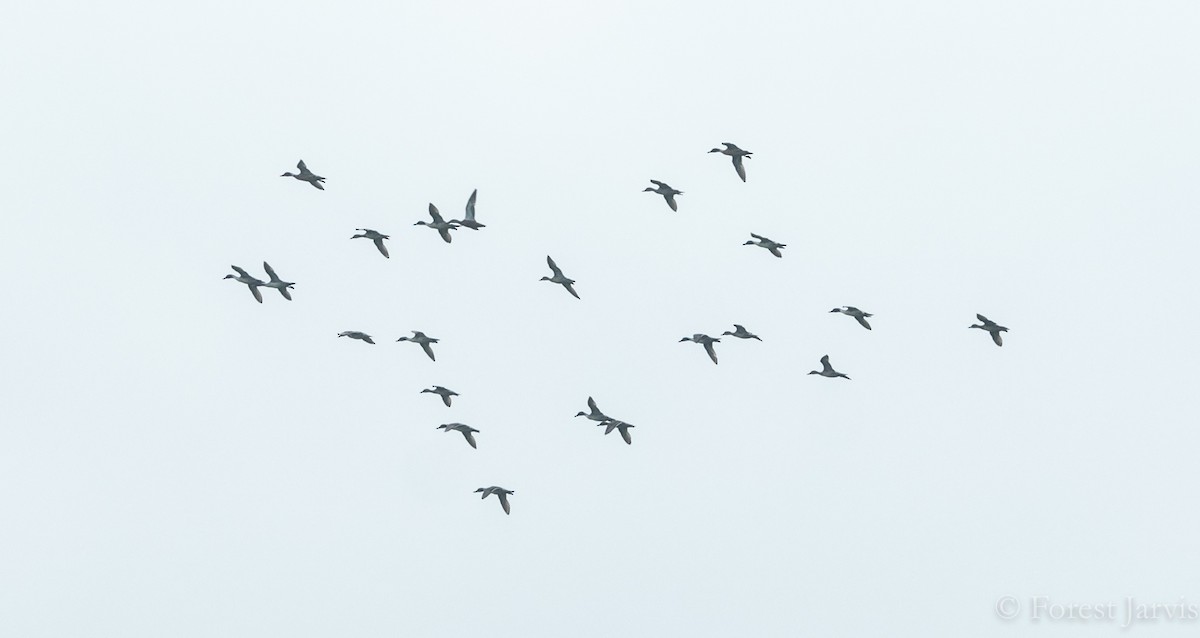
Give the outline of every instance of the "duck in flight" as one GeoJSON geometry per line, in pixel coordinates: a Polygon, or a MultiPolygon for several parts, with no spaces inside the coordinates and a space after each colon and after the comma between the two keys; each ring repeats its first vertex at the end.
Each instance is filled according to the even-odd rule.
{"type": "Polygon", "coordinates": [[[590,420],[595,421],[602,424],[612,420],[599,410],[596,403],[592,397],[588,397],[587,403],[591,413],[586,413],[581,411],[576,414],[575,417],[583,416],[590,420]]]}
{"type": "Polygon", "coordinates": [[[352,236],[351,239],[360,238],[367,238],[372,240],[380,253],[386,258],[390,258],[387,248],[383,242],[386,239],[390,239],[390,236],[383,234],[371,229],[359,228],[355,229],[361,232],[352,236]]]}
{"type": "Polygon", "coordinates": [[[476,210],[475,210],[477,194],[477,188],[471,194],[466,205],[465,212],[465,218],[461,220],[450,220],[449,224],[455,224],[475,230],[486,227],[486,226],[476,221],[475,218],[476,210]]]}
{"type": "Polygon", "coordinates": [[[446,432],[455,431],[461,432],[471,447],[477,449],[477,445],[473,433],[480,431],[467,425],[460,423],[452,423],[438,426],[437,429],[442,429],[446,432]]]}
{"type": "Polygon", "coordinates": [[[486,488],[480,487],[474,492],[478,493],[482,492],[481,498],[485,498],[490,495],[495,494],[498,498],[505,513],[510,515],[510,504],[507,496],[511,494],[515,494],[515,491],[509,490],[495,486],[491,486],[486,488]]]}
{"type": "Polygon", "coordinates": [[[245,270],[235,265],[230,267],[239,274],[235,275],[231,274],[227,275],[222,279],[233,279],[238,282],[248,285],[251,293],[258,302],[262,303],[262,296],[258,286],[266,286],[266,282],[251,276],[245,270]]]}
{"type": "Polygon", "coordinates": [[[752,152],[741,149],[732,143],[722,142],[725,149],[715,148],[709,151],[709,153],[721,153],[732,157],[732,162],[738,175],[744,183],[746,180],[746,174],[743,162],[743,158],[751,156],[752,152]]]}
{"type": "Polygon", "coordinates": [[[619,420],[610,420],[604,423],[597,423],[598,426],[602,425],[606,427],[605,434],[606,435],[610,434],[614,429],[618,430],[622,438],[627,444],[631,445],[632,441],[629,429],[636,426],[619,420]]]}
{"type": "Polygon", "coordinates": [[[286,282],[280,279],[272,267],[264,260],[263,265],[265,270],[271,281],[264,284],[265,286],[277,289],[285,299],[291,301],[292,297],[288,289],[295,286],[293,282],[286,282]]]}
{"type": "Polygon", "coordinates": [[[575,280],[565,277],[561,270],[550,256],[547,256],[547,263],[553,273],[552,277],[543,276],[539,281],[549,281],[553,283],[560,284],[573,296],[577,299],[581,299],[573,287],[575,280]]]}
{"type": "Polygon", "coordinates": [[[449,231],[459,228],[455,222],[447,222],[443,219],[435,205],[430,202],[428,210],[433,222],[418,221],[413,225],[423,225],[429,228],[437,230],[442,238],[447,243],[451,243],[452,239],[449,231]]]}
{"type": "Polygon", "coordinates": [[[758,240],[757,242],[753,241],[747,241],[742,245],[755,245],[766,249],[773,255],[778,258],[783,257],[779,249],[786,247],[786,244],[776,242],[766,237],[751,233],[751,237],[758,240]]]}
{"type": "Polygon", "coordinates": [[[828,354],[819,359],[823,367],[822,371],[811,371],[807,374],[817,374],[828,378],[841,377],[849,380],[851,378],[842,373],[835,371],[830,364],[828,354]]]}
{"type": "Polygon", "coordinates": [[[841,308],[836,308],[830,311],[832,313],[841,313],[855,318],[859,324],[868,330],[873,330],[865,318],[874,316],[873,315],[850,306],[845,306],[841,308]]]}
{"type": "Polygon", "coordinates": [[[288,172],[281,175],[281,177],[292,177],[298,180],[305,181],[309,183],[317,189],[324,190],[323,182],[326,178],[316,175],[308,169],[304,161],[300,160],[297,166],[299,173],[295,174],[288,172]]]}
{"type": "Polygon", "coordinates": [[[372,337],[365,333],[358,331],[345,331],[338,334],[338,337],[347,337],[353,339],[358,339],[370,344],[375,344],[372,337]]]}
{"type": "Polygon", "coordinates": [[[975,328],[984,330],[990,333],[992,339],[998,347],[1003,345],[1001,332],[1007,332],[1008,328],[999,325],[980,314],[976,314],[977,318],[983,324],[969,326],[969,328],[975,328]]]}
{"type": "Polygon", "coordinates": [[[677,211],[677,204],[675,196],[684,193],[675,189],[663,182],[653,179],[649,181],[657,186],[654,188],[645,188],[642,192],[653,192],[662,195],[665,199],[667,203],[673,211],[677,211]]]}
{"type": "Polygon", "coordinates": [[[722,335],[727,335],[738,338],[745,339],[753,339],[762,341],[760,337],[747,331],[742,325],[734,324],[735,331],[732,332],[728,331],[723,332],[722,335]]]}
{"type": "Polygon", "coordinates": [[[408,341],[419,344],[430,359],[436,361],[434,354],[431,348],[431,344],[440,342],[438,339],[426,336],[423,332],[417,331],[413,331],[413,337],[402,337],[396,340],[399,342],[408,341]]]}
{"type": "Polygon", "coordinates": [[[441,386],[436,385],[431,389],[425,389],[420,392],[423,393],[433,393],[439,395],[446,406],[451,408],[451,396],[459,396],[458,393],[441,386]]]}
{"type": "Polygon", "coordinates": [[[691,341],[698,344],[702,344],[713,363],[717,364],[718,360],[712,343],[720,342],[720,338],[714,338],[704,334],[697,333],[690,337],[684,337],[679,342],[691,341]]]}

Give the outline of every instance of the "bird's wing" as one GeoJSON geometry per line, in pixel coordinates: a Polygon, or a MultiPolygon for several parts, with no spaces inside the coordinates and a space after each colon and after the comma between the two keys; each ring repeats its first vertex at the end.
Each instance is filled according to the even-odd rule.
{"type": "Polygon", "coordinates": [[[374,243],[381,254],[386,258],[391,258],[386,247],[383,242],[383,237],[378,237],[374,239],[374,243]]]}
{"type": "Polygon", "coordinates": [[[237,266],[231,266],[231,268],[241,276],[244,277],[250,278],[247,272],[243,269],[237,266]]]}
{"type": "Polygon", "coordinates": [[[470,430],[461,430],[468,443],[470,444],[472,448],[477,448],[477,444],[475,438],[470,430]]]}
{"type": "Polygon", "coordinates": [[[506,514],[510,514],[511,512],[510,504],[507,497],[507,494],[503,492],[497,492],[499,500],[500,500],[502,507],[506,514]]]}
{"type": "Polygon", "coordinates": [[[309,172],[305,163],[303,160],[300,160],[297,165],[298,171],[299,169],[302,173],[306,173],[309,172]]]}
{"type": "Polygon", "coordinates": [[[619,432],[626,443],[632,445],[631,436],[627,425],[623,426],[618,427],[619,432]]]}
{"type": "Polygon", "coordinates": [[[979,320],[985,324],[989,324],[992,323],[989,319],[982,315],[980,314],[975,315],[977,316],[978,320],[979,320]]]}
{"type": "Polygon", "coordinates": [[[737,324],[733,324],[735,328],[738,332],[746,332],[745,328],[741,325],[737,324]]]}
{"type": "Polygon", "coordinates": [[[666,185],[665,183],[657,180],[651,179],[650,182],[660,187],[665,187],[666,185]]]}
{"type": "Polygon", "coordinates": [[[451,396],[448,394],[441,394],[441,397],[444,403],[447,407],[451,407],[451,396]]]}
{"type": "Polygon", "coordinates": [[[263,301],[261,293],[257,285],[250,285],[248,286],[254,297],[261,304],[263,301]]]}
{"type": "Polygon", "coordinates": [[[569,293],[577,299],[581,299],[577,293],[574,289],[572,283],[564,283],[563,285],[569,293]]]}
{"type": "Polygon", "coordinates": [[[744,183],[746,180],[746,172],[744,167],[743,160],[741,155],[735,155],[732,160],[733,164],[738,175],[744,183]]]}
{"type": "Polygon", "coordinates": [[[589,396],[587,403],[592,413],[601,413],[597,405],[593,398],[589,396]]]}
{"type": "Polygon", "coordinates": [[[370,344],[375,344],[371,336],[367,335],[364,335],[360,338],[364,341],[370,344]]]}
{"type": "Polygon", "coordinates": [[[751,237],[757,239],[761,241],[766,239],[765,237],[752,233],[750,233],[751,237]]]}
{"type": "Polygon", "coordinates": [[[778,246],[770,246],[768,250],[773,255],[778,258],[781,258],[782,256],[778,246]]]}
{"type": "Polygon", "coordinates": [[[555,277],[563,277],[561,270],[550,256],[547,256],[547,262],[555,277]]]}
{"type": "Polygon", "coordinates": [[[477,195],[477,188],[471,194],[466,205],[466,220],[475,220],[475,207],[477,195]]]}
{"type": "Polygon", "coordinates": [[[704,347],[713,363],[716,364],[718,363],[717,356],[712,341],[704,341],[704,347]]]}
{"type": "Polygon", "coordinates": [[[325,190],[324,186],[318,181],[310,181],[309,183],[319,190],[325,190]]]}
{"type": "Polygon", "coordinates": [[[270,279],[271,282],[281,281],[276,274],[272,267],[268,263],[264,261],[263,266],[270,279]]]}
{"type": "Polygon", "coordinates": [[[856,320],[866,329],[871,330],[871,327],[863,315],[855,315],[856,320]]]}
{"type": "Polygon", "coordinates": [[[823,372],[831,372],[832,368],[830,364],[829,357],[828,355],[824,355],[820,361],[823,367],[823,372]]]}
{"type": "Polygon", "coordinates": [[[610,434],[613,430],[613,429],[617,428],[617,422],[613,421],[608,421],[600,424],[606,426],[605,435],[610,434]]]}
{"type": "Polygon", "coordinates": [[[430,203],[429,206],[429,213],[434,221],[434,222],[439,223],[443,223],[444,221],[437,208],[434,204],[430,203]]]}
{"type": "Polygon", "coordinates": [[[289,290],[285,287],[279,288],[279,290],[285,299],[291,301],[292,297],[289,290]]]}
{"type": "Polygon", "coordinates": [[[452,239],[450,233],[450,229],[444,227],[439,229],[439,233],[443,240],[447,243],[451,243],[452,239]]]}
{"type": "Polygon", "coordinates": [[[674,194],[666,194],[664,196],[668,204],[672,210],[677,212],[677,203],[675,199],[674,194]]]}
{"type": "Polygon", "coordinates": [[[426,354],[428,355],[430,359],[436,361],[436,359],[429,343],[427,342],[422,342],[421,346],[426,354]]]}
{"type": "Polygon", "coordinates": [[[998,331],[992,331],[990,333],[994,342],[995,342],[997,346],[1003,346],[1001,333],[998,331]]]}

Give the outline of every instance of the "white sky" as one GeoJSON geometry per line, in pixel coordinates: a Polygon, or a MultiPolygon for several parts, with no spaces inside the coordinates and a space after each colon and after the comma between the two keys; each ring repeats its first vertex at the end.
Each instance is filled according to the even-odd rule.
{"type": "MultiPolygon", "coordinates": [[[[1,174],[0,282],[5,296],[0,348],[0,636],[1012,636],[1036,627],[1053,636],[1118,635],[1120,623],[1001,622],[992,607],[1002,594],[1067,602],[1200,602],[1197,430],[1196,243],[1200,197],[1200,6],[1192,2],[702,2],[160,3],[17,2],[0,22],[1,174]],[[458,230],[450,246],[418,226],[430,201],[455,218],[474,187],[483,231],[458,230]],[[235,263],[261,276],[264,258],[295,286],[293,303],[266,289],[262,306],[224,276],[235,263]],[[591,394],[605,412],[636,424],[631,447],[574,415],[591,394]],[[685,335],[726,331],[741,322],[765,341],[722,340],[717,367],[685,335]],[[725,157],[704,153],[724,140],[755,152],[743,185],[725,157]],[[582,301],[543,281],[547,253],[576,281],[582,301]],[[301,158],[327,179],[325,193],[280,175],[301,158]],[[436,364],[397,338],[413,329],[441,339],[436,364]],[[978,311],[1011,328],[1001,349],[970,325],[978,311]],[[472,490],[494,484],[516,490],[511,517],[472,490]],[[653,177],[682,190],[678,214],[643,189],[653,177]],[[783,260],[742,244],[752,231],[789,244],[783,260]],[[389,261],[352,233],[359,226],[391,234],[389,261]],[[846,303],[874,313],[872,333],[829,309],[846,303]],[[478,428],[479,450],[435,426],[456,420],[478,428]],[[852,381],[805,376],[825,353],[852,381]],[[462,393],[452,409],[419,390],[436,383],[462,393]],[[345,329],[375,334],[377,346],[334,337],[345,329]]],[[[1198,621],[1138,626],[1137,635],[1196,635],[1198,621]]]]}

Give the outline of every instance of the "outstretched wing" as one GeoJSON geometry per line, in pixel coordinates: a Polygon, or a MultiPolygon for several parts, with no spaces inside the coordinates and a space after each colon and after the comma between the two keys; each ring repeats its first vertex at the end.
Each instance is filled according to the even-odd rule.
{"type": "Polygon", "coordinates": [[[434,204],[430,203],[428,209],[430,214],[432,218],[435,223],[445,223],[437,208],[434,204]]]}
{"type": "Polygon", "coordinates": [[[424,351],[430,359],[436,361],[436,359],[429,343],[427,342],[422,342],[421,345],[424,351]]]}
{"type": "Polygon", "coordinates": [[[386,258],[391,258],[386,247],[383,242],[383,237],[378,237],[374,239],[374,243],[377,248],[382,255],[386,258]]]}
{"type": "Polygon", "coordinates": [[[301,171],[301,173],[308,173],[309,171],[304,161],[300,160],[297,165],[297,169],[301,171]]]}
{"type": "Polygon", "coordinates": [[[270,279],[271,282],[281,281],[273,269],[268,263],[264,261],[263,266],[270,279]]]}
{"type": "Polygon", "coordinates": [[[577,293],[574,289],[572,283],[564,283],[563,285],[568,292],[577,299],[581,299],[577,293]]]}
{"type": "Polygon", "coordinates": [[[237,266],[232,266],[231,264],[231,268],[241,276],[243,277],[250,278],[247,272],[243,269],[237,266]]]}
{"type": "Polygon", "coordinates": [[[668,194],[664,195],[666,201],[672,210],[677,212],[677,203],[674,194],[668,194]]]}
{"type": "Polygon", "coordinates": [[[768,249],[771,254],[780,259],[782,256],[778,246],[772,245],[768,249]]]}
{"type": "Polygon", "coordinates": [[[859,314],[860,315],[855,315],[856,320],[866,329],[871,330],[871,327],[863,315],[859,314]]]}
{"type": "Polygon", "coordinates": [[[625,425],[617,427],[622,437],[627,444],[632,445],[631,436],[628,428],[631,426],[625,425]]]}
{"type": "Polygon", "coordinates": [[[250,285],[248,286],[254,297],[261,304],[263,301],[261,293],[257,285],[250,285]]]}
{"type": "Polygon", "coordinates": [[[507,497],[507,494],[503,492],[498,492],[497,494],[502,506],[502,507],[506,514],[510,514],[511,512],[510,504],[507,497]]]}
{"type": "Polygon", "coordinates": [[[439,233],[443,240],[447,243],[451,243],[452,239],[449,228],[444,227],[439,229],[439,233]]]}
{"type": "Polygon", "coordinates": [[[601,413],[597,405],[593,398],[589,396],[587,403],[590,410],[594,413],[601,413]]]}
{"type": "Polygon", "coordinates": [[[289,290],[285,287],[280,287],[282,288],[278,288],[282,295],[285,299],[291,301],[292,297],[289,290]]]}
{"type": "Polygon", "coordinates": [[[998,331],[991,331],[990,333],[994,342],[995,342],[997,346],[1003,346],[1001,333],[998,331]]]}
{"type": "Polygon", "coordinates": [[[562,272],[551,257],[547,255],[547,262],[555,277],[563,277],[562,272]]]}
{"type": "Polygon", "coordinates": [[[470,444],[472,448],[477,448],[477,444],[472,432],[469,430],[461,430],[468,443],[470,444]]]}
{"type": "Polygon", "coordinates": [[[704,347],[708,355],[715,365],[718,363],[717,355],[715,354],[715,350],[712,341],[704,341],[704,347]]]}
{"type": "Polygon", "coordinates": [[[746,174],[745,169],[743,163],[743,157],[740,155],[734,155],[732,161],[736,171],[738,175],[744,183],[746,180],[746,174]]]}
{"type": "Polygon", "coordinates": [[[472,221],[475,219],[475,207],[477,195],[477,188],[471,194],[466,205],[466,215],[465,219],[472,221]]]}
{"type": "Polygon", "coordinates": [[[830,364],[829,357],[828,355],[824,355],[820,360],[823,367],[823,372],[832,372],[832,368],[830,364]]]}

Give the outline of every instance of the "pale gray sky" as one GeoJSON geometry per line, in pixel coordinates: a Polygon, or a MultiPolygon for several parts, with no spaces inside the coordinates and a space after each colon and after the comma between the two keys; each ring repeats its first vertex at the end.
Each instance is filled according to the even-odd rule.
{"type": "MultiPolygon", "coordinates": [[[[1200,155],[1200,7],[1192,2],[715,2],[159,3],[18,2],[0,24],[3,93],[0,282],[6,294],[0,354],[0,636],[81,636],[906,636],[1117,635],[1121,622],[1000,621],[993,607],[1002,595],[1072,603],[1200,601],[1195,314],[1200,155]],[[430,201],[455,218],[474,187],[484,231],[459,230],[450,246],[418,226],[430,201]],[[263,259],[296,285],[293,303],[266,289],[261,306],[225,275],[231,262],[261,276],[263,259]],[[606,412],[636,424],[631,447],[574,415],[591,394],[606,412]],[[729,330],[737,321],[765,341],[721,341],[719,367],[681,336],[729,330]],[[743,185],[725,157],[704,153],[724,140],[755,152],[743,185]],[[543,281],[547,253],[576,281],[582,301],[543,281]],[[325,193],[280,175],[301,158],[327,179],[325,193]],[[436,364],[397,338],[413,329],[441,338],[436,364]],[[492,483],[516,490],[511,517],[472,491],[492,483]],[[970,325],[978,311],[1011,328],[1001,349],[970,325]],[[653,177],[682,190],[678,214],[643,189],[653,177]],[[391,234],[389,261],[351,234],[359,226],[391,234]],[[435,426],[458,420],[480,429],[478,451],[435,426]],[[742,244],[752,231],[788,244],[783,260],[742,244]],[[871,333],[829,309],[846,303],[875,313],[871,333]],[[824,353],[853,381],[806,376],[824,353]],[[436,383],[462,393],[451,410],[420,390],[436,383]],[[375,334],[377,346],[334,337],[345,329],[375,334]]],[[[1200,621],[1137,626],[1137,635],[1195,635],[1200,621]]]]}

